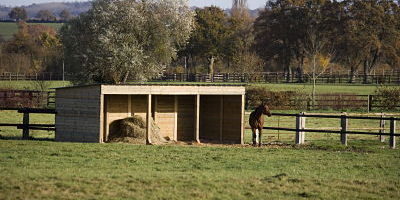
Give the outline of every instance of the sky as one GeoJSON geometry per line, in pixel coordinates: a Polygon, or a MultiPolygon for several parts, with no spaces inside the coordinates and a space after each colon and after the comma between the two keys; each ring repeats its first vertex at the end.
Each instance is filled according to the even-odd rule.
{"type": "MultiPolygon", "coordinates": [[[[37,3],[56,2],[71,2],[88,1],[86,0],[0,0],[0,5],[11,6],[16,6],[29,5],[34,3],[39,4],[37,3]]],[[[189,0],[191,6],[203,7],[206,6],[214,5],[223,8],[230,8],[232,5],[232,0],[189,0]]],[[[247,0],[249,8],[254,9],[264,7],[266,0],[247,0]]]]}

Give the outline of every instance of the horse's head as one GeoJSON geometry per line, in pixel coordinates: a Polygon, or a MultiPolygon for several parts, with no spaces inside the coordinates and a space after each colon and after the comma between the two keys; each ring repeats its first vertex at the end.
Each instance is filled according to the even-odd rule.
{"type": "Polygon", "coordinates": [[[268,116],[269,117],[273,116],[272,115],[268,106],[264,103],[262,104],[257,108],[261,110],[263,114],[268,116]]]}

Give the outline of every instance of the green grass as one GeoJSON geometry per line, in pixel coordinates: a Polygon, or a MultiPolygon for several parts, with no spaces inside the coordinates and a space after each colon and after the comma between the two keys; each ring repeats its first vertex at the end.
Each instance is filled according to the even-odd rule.
{"type": "Polygon", "coordinates": [[[52,88],[62,87],[71,85],[72,84],[68,81],[0,81],[0,89],[10,89],[29,90],[39,90],[41,86],[39,85],[43,84],[44,87],[48,90],[52,88]]]}
{"type": "MultiPolygon", "coordinates": [[[[375,90],[380,86],[376,85],[340,85],[328,84],[324,84],[322,85],[318,85],[316,86],[316,90],[317,94],[325,93],[344,93],[361,95],[365,95],[374,94],[375,90]]],[[[311,93],[312,89],[312,85],[310,84],[252,84],[250,85],[256,86],[265,87],[271,90],[276,91],[296,91],[304,93],[311,93]]],[[[392,86],[395,87],[397,86],[392,86]]]]}
{"type": "Polygon", "coordinates": [[[279,148],[226,147],[222,146],[211,147],[193,146],[148,146],[120,144],[91,144],[61,143],[37,141],[0,141],[0,179],[0,199],[299,199],[303,198],[320,199],[400,199],[400,150],[390,150],[376,142],[361,141],[349,148],[343,148],[336,144],[329,147],[314,145],[301,147],[279,148]]]}
{"type": "MultiPolygon", "coordinates": [[[[373,94],[380,85],[367,85],[345,84],[318,84],[316,87],[316,92],[320,94],[322,93],[326,94],[327,93],[342,93],[362,95],[366,95],[373,94]]],[[[288,83],[275,84],[263,83],[255,84],[257,83],[251,83],[246,85],[249,86],[265,87],[273,91],[295,91],[309,94],[312,90],[312,84],[307,84],[309,83],[304,84],[288,83]]],[[[241,85],[244,83],[214,83],[192,82],[150,82],[156,84],[219,84],[223,85],[227,84],[232,85],[241,85]]],[[[387,86],[390,87],[399,87],[397,86],[387,86]]]]}
{"type": "MultiPolygon", "coordinates": [[[[254,148],[249,145],[242,146],[202,145],[184,146],[180,145],[152,146],[121,144],[94,144],[62,143],[46,141],[24,141],[16,139],[21,137],[21,130],[0,127],[0,167],[0,199],[299,199],[303,198],[320,199],[400,199],[400,149],[392,150],[388,148],[388,144],[379,142],[375,136],[365,136],[349,137],[349,147],[341,146],[337,135],[315,134],[306,134],[307,146],[293,146],[294,134],[282,134],[279,140],[276,133],[270,132],[264,136],[264,142],[281,141],[275,145],[267,145],[262,148],[254,148]]],[[[22,115],[13,111],[0,111],[0,123],[21,123],[22,115]]],[[[294,118],[271,117],[266,120],[267,125],[276,126],[279,120],[279,126],[293,126],[294,118]]],[[[54,115],[35,114],[31,116],[31,123],[54,123],[54,115]]],[[[339,123],[332,120],[310,120],[306,123],[311,127],[333,126],[339,123]]],[[[53,132],[33,131],[31,135],[36,139],[54,138],[53,132]]],[[[375,125],[364,120],[351,122],[350,126],[372,127],[375,125]]],[[[250,133],[246,132],[246,143],[250,143],[250,133]]]]}
{"type": "MultiPolygon", "coordinates": [[[[374,93],[378,86],[376,85],[332,85],[326,84],[328,85],[317,85],[317,93],[342,93],[357,94],[362,95],[375,94],[374,93]]],[[[248,86],[254,86],[265,87],[273,91],[297,91],[305,93],[310,93],[312,86],[308,84],[248,84],[248,86]]],[[[0,88],[28,89],[35,89],[37,86],[37,81],[0,81],[0,88]]],[[[71,83],[67,81],[63,82],[64,81],[46,81],[50,88],[58,87],[67,86],[71,85],[71,83]]],[[[186,82],[182,83],[174,82],[152,82],[155,84],[200,84],[195,82],[186,82]]],[[[216,83],[221,85],[228,84],[233,84],[231,83],[216,83]]],[[[200,83],[203,84],[217,84],[215,83],[200,83]]],[[[392,87],[397,87],[395,86],[389,86],[392,87]]]]}
{"type": "MultiPolygon", "coordinates": [[[[15,34],[18,30],[18,28],[17,23],[11,22],[0,22],[0,35],[2,35],[4,39],[6,39],[7,40],[12,38],[13,34],[15,34]]],[[[59,30],[63,24],[61,23],[27,23],[30,25],[35,25],[39,24],[48,26],[52,27],[57,30],[59,30]]]]}

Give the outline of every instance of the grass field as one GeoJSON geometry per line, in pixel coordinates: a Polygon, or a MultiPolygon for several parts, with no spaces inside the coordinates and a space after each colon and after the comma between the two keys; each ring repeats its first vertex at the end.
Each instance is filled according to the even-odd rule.
{"type": "MultiPolygon", "coordinates": [[[[373,94],[380,85],[368,85],[346,84],[317,84],[316,89],[317,94],[320,93],[342,93],[353,94],[364,95],[373,94]]],[[[265,87],[273,91],[295,91],[309,94],[312,90],[312,84],[282,83],[282,84],[256,83],[251,83],[246,86],[265,87]]],[[[166,84],[199,84],[198,82],[166,82],[166,84]]],[[[201,82],[200,84],[234,84],[240,85],[244,83],[205,83],[201,82]]],[[[390,87],[399,87],[397,86],[387,86],[390,87]]],[[[159,84],[159,82],[155,82],[155,84],[159,84]]]]}
{"type": "MultiPolygon", "coordinates": [[[[341,93],[356,94],[363,95],[374,94],[375,90],[380,86],[376,85],[332,85],[326,84],[328,85],[318,85],[316,89],[318,93],[341,93]]],[[[311,84],[247,84],[250,86],[265,87],[273,91],[296,91],[306,93],[310,93],[312,88],[311,84]]],[[[36,81],[0,81],[0,88],[29,89],[34,89],[37,84],[36,81]]],[[[47,81],[46,83],[49,88],[68,86],[72,84],[67,81],[47,81]]],[[[199,83],[190,82],[188,83],[168,83],[171,84],[197,84],[199,83]]],[[[397,86],[388,86],[391,87],[399,87],[397,86]]],[[[159,83],[153,83],[156,84],[161,84],[159,83]]]]}
{"type": "Polygon", "coordinates": [[[41,84],[42,84],[49,90],[52,88],[62,87],[71,85],[71,83],[67,81],[21,81],[0,81],[0,89],[9,89],[28,90],[37,90],[39,89],[41,84]]]}
{"type": "MultiPolygon", "coordinates": [[[[374,94],[375,90],[380,86],[378,85],[344,85],[324,84],[322,85],[318,85],[316,86],[316,90],[317,94],[321,94],[322,93],[326,94],[329,93],[345,93],[350,94],[365,95],[374,94]]],[[[268,88],[273,91],[295,91],[309,94],[312,90],[312,85],[310,84],[250,84],[253,86],[257,86],[264,87],[268,88]]],[[[399,87],[397,86],[389,86],[392,87],[399,87]]]]}
{"type": "MultiPolygon", "coordinates": [[[[247,145],[243,146],[205,145],[180,145],[152,146],[121,144],[94,144],[60,143],[49,141],[20,141],[21,130],[0,127],[0,199],[300,199],[304,198],[319,199],[400,199],[400,150],[389,149],[388,144],[379,142],[376,136],[349,136],[349,147],[340,145],[339,136],[331,134],[306,134],[307,145],[301,146],[293,146],[294,134],[280,133],[268,131],[264,138],[264,143],[276,142],[260,148],[250,147],[250,134],[248,130],[245,138],[247,145]]],[[[266,120],[267,126],[294,127],[294,118],[274,116],[266,120]]],[[[22,115],[13,111],[0,111],[1,123],[21,123],[22,115]]],[[[318,120],[310,118],[307,122],[307,127],[338,127],[338,120],[318,120]]],[[[31,116],[31,123],[54,123],[54,115],[35,114],[31,116]]],[[[350,122],[350,127],[374,128],[377,124],[368,121],[356,120],[350,122]]],[[[32,131],[32,136],[37,139],[54,139],[54,133],[43,131],[32,131]]]]}
{"type": "MultiPolygon", "coordinates": [[[[18,30],[18,28],[17,23],[11,22],[0,22],[0,35],[2,35],[4,39],[8,40],[8,39],[12,38],[13,34],[17,32],[18,30]]],[[[27,23],[30,25],[35,25],[39,24],[49,26],[54,28],[57,30],[59,30],[63,24],[61,23],[27,23]]]]}
{"type": "Polygon", "coordinates": [[[0,195],[0,199],[300,199],[304,198],[319,199],[400,199],[400,151],[387,149],[386,145],[369,141],[359,141],[347,149],[336,144],[328,146],[322,143],[300,147],[268,147],[264,148],[217,146],[152,146],[120,144],[85,144],[36,141],[0,140],[0,195]]]}

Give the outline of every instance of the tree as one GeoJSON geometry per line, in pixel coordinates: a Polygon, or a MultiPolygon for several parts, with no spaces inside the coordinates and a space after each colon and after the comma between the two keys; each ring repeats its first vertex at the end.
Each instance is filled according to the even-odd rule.
{"type": "Polygon", "coordinates": [[[380,63],[388,63],[395,64],[392,61],[398,60],[399,54],[396,45],[400,41],[399,16],[399,5],[391,0],[374,0],[370,1],[352,0],[349,2],[351,5],[350,10],[351,14],[354,19],[354,23],[352,25],[355,27],[357,36],[356,40],[358,40],[357,44],[360,48],[358,50],[360,54],[360,61],[361,59],[364,75],[364,83],[368,83],[368,77],[371,71],[380,63]]]}
{"type": "Polygon", "coordinates": [[[245,73],[251,73],[263,71],[264,63],[254,51],[253,49],[254,43],[253,25],[254,19],[249,15],[248,9],[246,5],[246,1],[242,0],[235,1],[231,10],[231,14],[228,20],[229,30],[230,32],[227,41],[226,54],[228,65],[232,64],[232,69],[234,72],[245,73]]]}
{"type": "Polygon", "coordinates": [[[306,27],[304,18],[304,14],[300,8],[304,5],[304,1],[298,0],[291,1],[287,0],[279,0],[275,1],[269,1],[266,6],[265,10],[262,11],[256,20],[254,25],[255,41],[255,47],[259,55],[267,62],[274,59],[283,69],[285,72],[288,83],[290,81],[292,72],[291,65],[295,59],[297,62],[299,74],[299,81],[302,82],[301,77],[305,54],[302,48],[301,42],[305,32],[304,29],[306,27]]]}
{"type": "Polygon", "coordinates": [[[16,21],[25,20],[27,19],[27,13],[25,9],[23,8],[18,7],[14,7],[10,12],[8,15],[11,19],[15,19],[16,21]]]}
{"type": "Polygon", "coordinates": [[[41,10],[37,13],[36,18],[38,18],[43,21],[56,21],[56,17],[48,10],[41,10]]]}
{"type": "Polygon", "coordinates": [[[227,17],[223,10],[214,6],[206,7],[202,9],[196,9],[195,24],[195,28],[192,34],[186,51],[193,56],[199,56],[207,59],[208,63],[208,72],[210,75],[214,73],[214,66],[216,59],[222,59],[225,55],[224,53],[229,32],[228,33],[227,17]]]}
{"type": "Polygon", "coordinates": [[[86,13],[82,14],[78,17],[71,20],[62,27],[61,32],[62,41],[65,47],[65,59],[66,68],[75,75],[77,82],[124,83],[128,77],[137,80],[146,80],[159,74],[171,61],[176,55],[177,50],[185,46],[187,40],[193,27],[193,13],[189,8],[186,0],[160,0],[138,1],[122,0],[118,1],[110,0],[95,0],[91,9],[86,13]]]}
{"type": "Polygon", "coordinates": [[[69,21],[67,20],[71,19],[71,15],[69,11],[66,9],[62,10],[59,14],[59,18],[60,16],[61,20],[65,21],[69,21]]]}
{"type": "Polygon", "coordinates": [[[54,29],[50,27],[42,25],[29,25],[22,21],[18,23],[18,32],[14,34],[13,38],[5,43],[3,49],[2,53],[15,60],[13,62],[10,58],[9,64],[10,66],[15,65],[19,65],[16,60],[27,60],[28,64],[24,63],[25,66],[22,66],[26,72],[37,72],[44,71],[57,65],[60,58],[62,47],[59,39],[54,29]]]}

